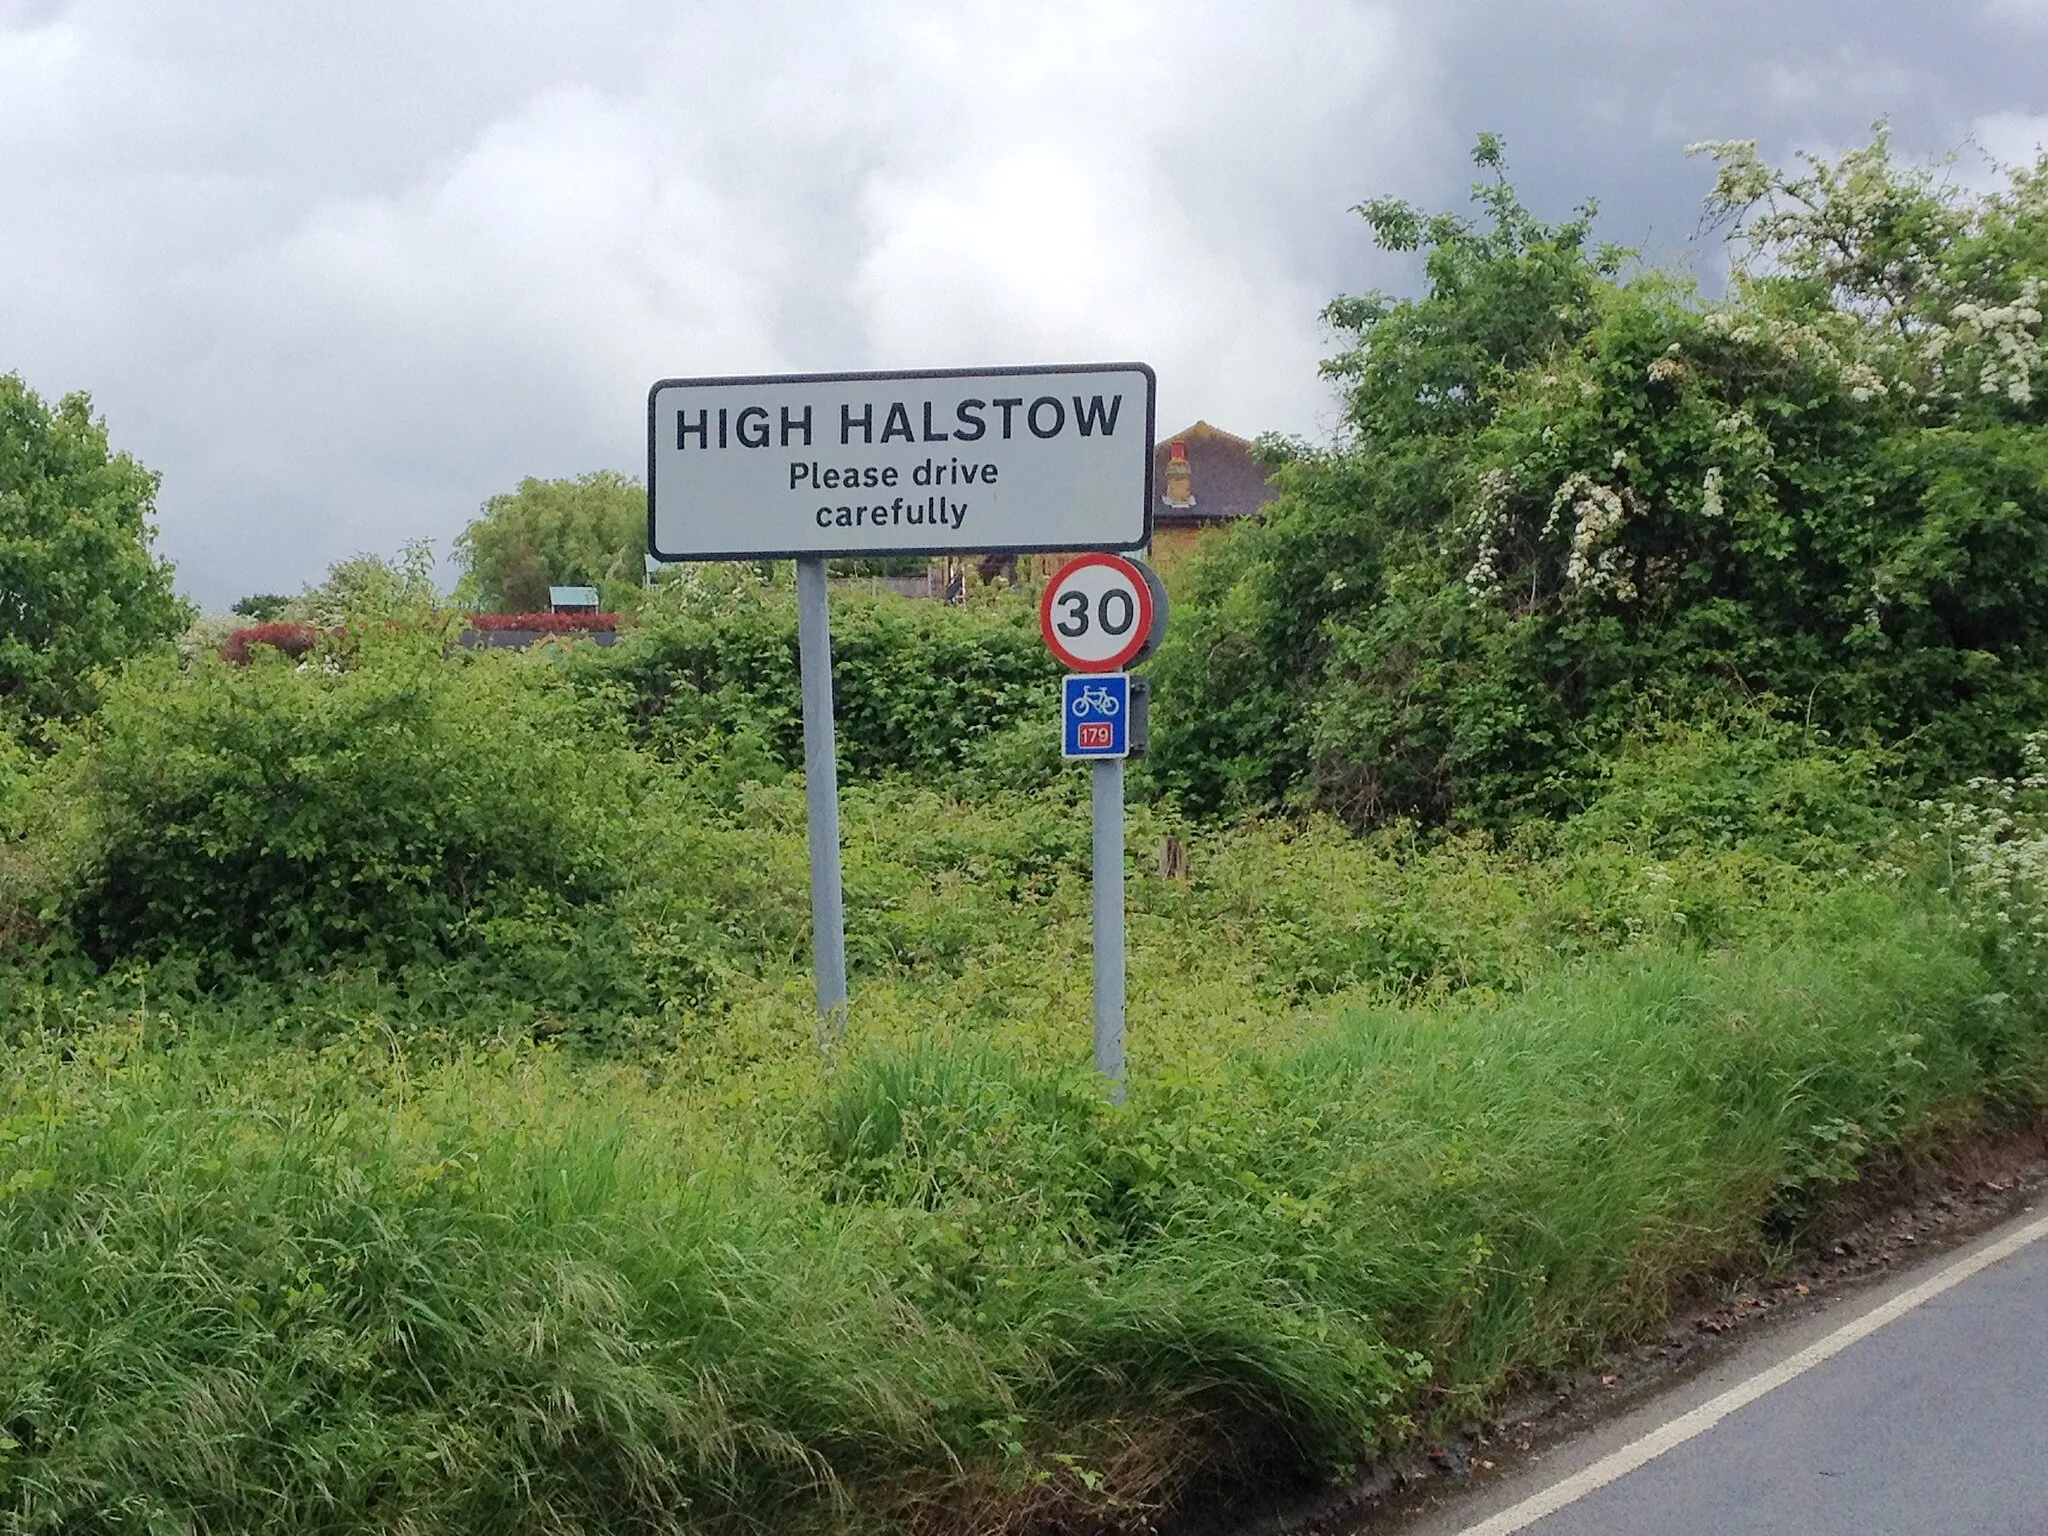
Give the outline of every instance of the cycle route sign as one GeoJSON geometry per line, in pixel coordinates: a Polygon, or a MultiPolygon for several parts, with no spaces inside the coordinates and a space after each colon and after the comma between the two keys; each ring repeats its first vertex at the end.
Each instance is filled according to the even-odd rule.
{"type": "Polygon", "coordinates": [[[1063,756],[1068,759],[1121,759],[1129,756],[1130,678],[1126,672],[1070,674],[1062,680],[1063,756]]]}

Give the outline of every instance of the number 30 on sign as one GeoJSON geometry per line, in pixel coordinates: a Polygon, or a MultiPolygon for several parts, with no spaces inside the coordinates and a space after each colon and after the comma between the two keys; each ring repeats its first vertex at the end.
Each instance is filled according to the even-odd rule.
{"type": "Polygon", "coordinates": [[[1114,672],[1144,652],[1156,618],[1153,591],[1145,572],[1130,561],[1109,553],[1090,553],[1071,560],[1048,582],[1041,600],[1041,628],[1052,654],[1072,671],[1088,673],[1114,672]]]}

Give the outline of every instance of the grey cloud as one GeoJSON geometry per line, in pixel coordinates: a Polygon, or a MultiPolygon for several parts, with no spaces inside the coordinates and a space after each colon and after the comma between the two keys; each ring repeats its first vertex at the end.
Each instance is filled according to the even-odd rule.
{"type": "Polygon", "coordinates": [[[1902,152],[1932,156],[1963,146],[1975,119],[1989,111],[2048,109],[2047,52],[1989,15],[1973,21],[1964,8],[1896,0],[1726,0],[1714,5],[1648,5],[1621,0],[1562,0],[1529,6],[1462,4],[1433,10],[1435,46],[1460,65],[1447,70],[1442,112],[1454,122],[1493,127],[1508,137],[1519,184],[1554,214],[1591,195],[1601,202],[1604,234],[1663,256],[1683,253],[1697,227],[1700,196],[1712,177],[1707,166],[1681,158],[1686,143],[1715,138],[1754,138],[1772,156],[1863,143],[1874,119],[1889,119],[1902,152]]]}

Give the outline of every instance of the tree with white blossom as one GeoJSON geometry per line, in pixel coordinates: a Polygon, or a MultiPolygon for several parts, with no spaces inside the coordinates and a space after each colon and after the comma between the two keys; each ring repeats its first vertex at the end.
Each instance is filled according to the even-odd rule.
{"type": "Polygon", "coordinates": [[[1416,299],[1342,298],[1327,313],[1343,344],[1325,370],[1346,390],[1349,431],[1334,447],[1271,443],[1286,491],[1265,522],[1220,550],[1180,612],[1162,668],[1177,678],[1181,712],[1163,708],[1154,771],[1196,804],[1305,793],[1357,818],[1503,816],[1572,805],[1608,743],[1647,718],[1757,700],[1845,740],[1900,752],[1909,771],[1937,778],[2012,768],[2028,725],[2048,725],[2048,374],[2041,285],[2048,276],[2048,157],[1983,195],[1895,156],[1881,124],[1868,146],[1775,168],[1747,141],[1694,146],[1715,168],[1701,237],[1726,242],[1729,278],[1720,296],[1594,240],[1591,204],[1560,225],[1536,219],[1513,192],[1498,139],[1481,138],[1477,221],[1381,199],[1359,207],[1380,245],[1423,253],[1427,290],[1416,299]]]}

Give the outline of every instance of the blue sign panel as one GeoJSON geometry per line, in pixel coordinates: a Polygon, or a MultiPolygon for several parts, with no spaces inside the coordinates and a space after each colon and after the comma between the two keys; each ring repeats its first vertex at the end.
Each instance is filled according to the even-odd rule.
{"type": "Polygon", "coordinates": [[[1070,759],[1127,757],[1129,751],[1130,681],[1127,672],[1068,675],[1063,680],[1062,710],[1063,730],[1063,756],[1070,759]]]}

